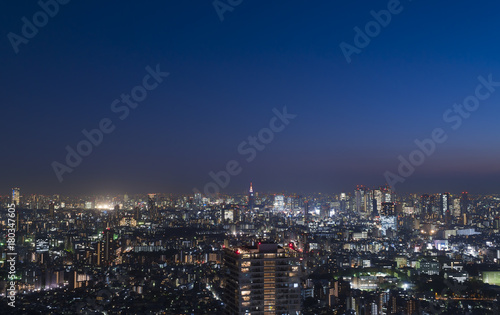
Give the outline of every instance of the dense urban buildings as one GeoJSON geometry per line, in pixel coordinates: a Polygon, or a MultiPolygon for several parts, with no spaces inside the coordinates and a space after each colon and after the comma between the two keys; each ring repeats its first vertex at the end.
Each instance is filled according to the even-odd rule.
{"type": "Polygon", "coordinates": [[[232,195],[172,195],[163,193],[68,197],[60,195],[3,195],[0,200],[2,206],[14,214],[10,222],[7,216],[0,221],[3,233],[0,244],[2,278],[0,282],[2,309],[14,314],[38,313],[51,314],[93,313],[238,314],[411,314],[498,314],[500,287],[500,195],[476,195],[447,192],[432,194],[397,194],[388,187],[359,186],[351,191],[334,194],[308,194],[255,192],[251,184],[250,191],[232,195]],[[10,292],[14,292],[16,309],[8,309],[10,292]],[[9,275],[11,261],[15,261],[15,270],[9,275]],[[15,226],[15,239],[7,232],[15,226]]]}
{"type": "Polygon", "coordinates": [[[260,315],[500,315],[500,150],[499,144],[500,90],[500,1],[424,1],[420,0],[286,1],[215,0],[199,1],[97,1],[37,0],[2,2],[0,96],[2,122],[0,128],[0,314],[23,314],[260,315]]]}

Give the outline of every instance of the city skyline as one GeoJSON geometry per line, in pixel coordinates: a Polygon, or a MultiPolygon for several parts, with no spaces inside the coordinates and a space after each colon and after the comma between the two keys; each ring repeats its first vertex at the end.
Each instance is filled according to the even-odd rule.
{"type": "MultiPolygon", "coordinates": [[[[242,190],[238,192],[230,193],[221,192],[216,194],[205,194],[201,191],[200,193],[203,198],[216,199],[225,196],[236,196],[247,195],[247,198],[253,198],[254,194],[273,195],[288,195],[293,196],[322,194],[339,196],[345,194],[353,196],[359,188],[365,189],[369,191],[391,189],[389,185],[368,186],[366,185],[357,185],[348,190],[327,192],[319,191],[307,192],[303,191],[277,190],[270,190],[266,191],[254,190],[242,190]]],[[[184,193],[176,193],[167,191],[141,192],[128,191],[118,192],[79,193],[65,194],[58,193],[50,194],[44,194],[37,192],[30,191],[26,193],[18,187],[11,189],[9,193],[4,194],[0,194],[0,198],[5,196],[13,199],[14,189],[17,189],[17,201],[20,197],[39,196],[60,196],[71,197],[94,196],[102,197],[105,196],[146,196],[150,194],[158,194],[174,196],[196,196],[198,192],[184,193]]],[[[448,194],[459,195],[465,192],[471,195],[483,196],[492,195],[499,195],[496,193],[476,193],[465,190],[457,191],[420,191],[406,192],[402,193],[395,190],[390,190],[394,193],[402,196],[415,195],[427,195],[425,194],[436,195],[446,193],[448,194]]]]}
{"type": "Polygon", "coordinates": [[[5,2],[0,13],[1,94],[3,147],[0,162],[0,314],[19,314],[368,315],[499,315],[500,311],[500,153],[498,131],[500,112],[500,49],[498,38],[500,2],[397,0],[317,1],[212,0],[208,1],[100,1],[36,0],[5,2]]]}

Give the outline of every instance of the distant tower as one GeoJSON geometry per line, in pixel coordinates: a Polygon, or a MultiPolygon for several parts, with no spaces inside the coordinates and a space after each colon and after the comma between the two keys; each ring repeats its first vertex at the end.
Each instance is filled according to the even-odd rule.
{"type": "Polygon", "coordinates": [[[450,211],[449,212],[450,206],[450,194],[448,193],[443,193],[445,194],[440,194],[440,208],[441,214],[443,217],[447,215],[449,215],[450,211]]]}
{"type": "Polygon", "coordinates": [[[360,213],[365,212],[364,201],[365,196],[364,195],[364,190],[360,189],[359,186],[358,186],[354,193],[355,203],[355,212],[360,213]]]}
{"type": "Polygon", "coordinates": [[[54,219],[54,202],[50,202],[49,207],[49,217],[50,219],[54,219]]]}
{"type": "Polygon", "coordinates": [[[20,189],[18,188],[13,188],[12,191],[12,203],[16,205],[16,206],[20,204],[20,189]]]}
{"type": "Polygon", "coordinates": [[[468,192],[462,192],[461,198],[460,201],[460,215],[463,217],[464,214],[467,214],[468,210],[469,200],[468,196],[468,192]]]}
{"type": "Polygon", "coordinates": [[[113,242],[113,232],[108,226],[104,232],[104,238],[103,236],[104,244],[104,259],[106,262],[110,262],[112,258],[113,242]]]}
{"type": "Polygon", "coordinates": [[[254,207],[254,194],[252,185],[252,181],[250,184],[250,186],[248,198],[248,208],[251,209],[254,207]]]}
{"type": "Polygon", "coordinates": [[[285,206],[284,197],[283,195],[275,195],[274,200],[274,211],[276,211],[280,212],[285,210],[285,206]]]}
{"type": "Polygon", "coordinates": [[[140,209],[139,207],[135,207],[134,210],[134,219],[137,221],[139,221],[140,217],[140,209]]]}
{"type": "Polygon", "coordinates": [[[102,232],[102,239],[97,245],[97,265],[110,265],[114,257],[113,252],[115,248],[114,244],[113,235],[113,230],[108,227],[102,232]]]}
{"type": "Polygon", "coordinates": [[[383,235],[387,235],[387,231],[390,229],[395,232],[397,231],[397,219],[396,212],[395,203],[391,202],[383,202],[382,205],[381,211],[379,212],[381,225],[381,228],[383,235]]]}
{"type": "Polygon", "coordinates": [[[194,196],[194,200],[195,204],[199,206],[202,205],[202,197],[201,193],[195,193],[194,196]]]}
{"type": "Polygon", "coordinates": [[[382,203],[384,198],[385,193],[383,194],[382,190],[378,189],[374,190],[373,191],[373,201],[374,199],[373,206],[373,212],[374,214],[377,213],[377,216],[380,211],[381,211],[382,207],[382,203]]]}
{"type": "Polygon", "coordinates": [[[355,202],[354,206],[354,210],[358,213],[365,213],[369,214],[373,208],[372,203],[372,197],[370,192],[369,189],[362,185],[357,185],[357,187],[354,193],[355,202]]]}
{"type": "Polygon", "coordinates": [[[433,214],[432,213],[432,208],[431,203],[430,196],[426,194],[423,194],[421,197],[421,203],[420,201],[421,207],[421,214],[425,216],[433,214]]]}
{"type": "Polygon", "coordinates": [[[148,194],[148,209],[150,216],[151,219],[157,219],[158,213],[158,211],[156,201],[156,194],[148,194]]]}
{"type": "Polygon", "coordinates": [[[379,216],[379,214],[377,206],[377,201],[374,197],[372,200],[372,216],[374,217],[379,216]]]}

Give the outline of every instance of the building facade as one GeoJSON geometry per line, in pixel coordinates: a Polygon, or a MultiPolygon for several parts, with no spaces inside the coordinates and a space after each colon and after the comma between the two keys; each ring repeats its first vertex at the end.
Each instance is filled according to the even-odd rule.
{"type": "Polygon", "coordinates": [[[224,299],[227,314],[273,315],[278,314],[301,314],[300,307],[300,268],[298,254],[291,246],[284,248],[275,244],[260,244],[254,247],[249,246],[234,248],[226,248],[224,254],[224,264],[226,269],[224,299]]]}

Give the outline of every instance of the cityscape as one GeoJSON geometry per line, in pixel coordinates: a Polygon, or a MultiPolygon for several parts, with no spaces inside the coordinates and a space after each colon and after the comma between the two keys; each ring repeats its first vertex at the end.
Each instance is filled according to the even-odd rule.
{"type": "Polygon", "coordinates": [[[1,196],[4,208],[14,209],[12,219],[2,221],[3,230],[10,231],[0,245],[2,256],[2,309],[7,309],[10,296],[17,306],[12,314],[91,314],[95,313],[116,314],[424,314],[498,314],[500,287],[500,195],[470,195],[466,192],[430,194],[397,194],[387,186],[372,188],[360,185],[349,192],[334,194],[263,193],[251,183],[246,193],[208,197],[198,193],[178,196],[163,194],[66,197],[58,195],[23,195],[21,188],[13,188],[11,196],[1,196]]]}
{"type": "Polygon", "coordinates": [[[500,315],[500,42],[498,38],[500,2],[467,0],[450,2],[422,0],[278,1],[252,0],[160,1],[107,0],[103,1],[35,0],[27,1],[4,1],[0,15],[0,101],[2,110],[0,134],[0,315],[71,315],[76,314],[143,315],[500,315]]]}

